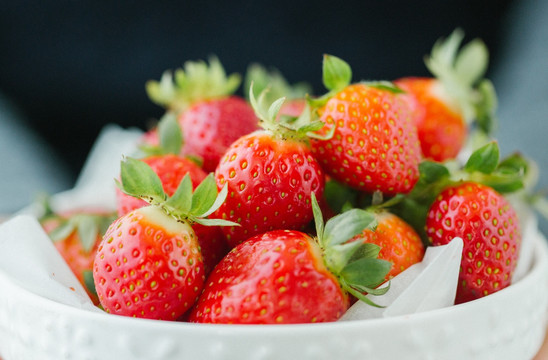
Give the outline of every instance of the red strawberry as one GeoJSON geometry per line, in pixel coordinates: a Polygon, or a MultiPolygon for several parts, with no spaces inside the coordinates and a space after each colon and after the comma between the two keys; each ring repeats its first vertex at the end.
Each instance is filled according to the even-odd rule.
{"type": "Polygon", "coordinates": [[[230,144],[243,135],[253,132],[257,129],[257,119],[251,106],[241,98],[234,96],[224,98],[207,100],[194,104],[180,115],[179,122],[184,130],[185,142],[183,153],[187,155],[197,156],[203,160],[203,168],[208,172],[214,171],[222,156],[230,144]]]}
{"type": "Polygon", "coordinates": [[[487,186],[472,182],[464,182],[457,185],[450,186],[440,193],[428,212],[426,223],[427,233],[432,244],[439,245],[447,244],[455,237],[462,237],[464,245],[456,299],[456,303],[461,303],[473,300],[488,295],[504,288],[511,284],[512,275],[517,263],[521,240],[519,221],[513,208],[499,193],[487,186]]]}
{"type": "Polygon", "coordinates": [[[213,212],[226,194],[226,188],[218,197],[215,183],[212,175],[208,177],[198,186],[193,195],[191,180],[187,174],[176,191],[170,198],[163,190],[161,180],[146,163],[134,159],[128,158],[122,162],[120,188],[127,193],[147,200],[152,205],[139,208],[121,217],[113,223],[106,232],[100,245],[94,263],[93,274],[100,303],[107,312],[122,315],[156,319],[173,320],[178,318],[192,306],[202,290],[205,277],[203,261],[196,235],[191,226],[192,221],[207,225],[222,225],[228,223],[221,220],[204,219],[207,215],[213,212]]]}
{"type": "Polygon", "coordinates": [[[408,77],[396,80],[395,84],[410,94],[411,99],[417,106],[414,116],[418,130],[423,156],[436,161],[443,161],[455,158],[462,148],[468,135],[468,125],[474,120],[478,120],[482,129],[487,133],[491,130],[495,104],[495,94],[491,83],[487,80],[482,78],[487,67],[488,55],[485,45],[479,40],[472,41],[459,52],[457,51],[464,36],[460,30],[456,30],[446,41],[441,40],[436,43],[426,63],[435,78],[419,77],[408,77]]]}
{"type": "MultiPolygon", "coordinates": [[[[183,130],[184,145],[181,152],[185,155],[196,156],[202,160],[204,170],[208,172],[214,171],[220,158],[228,146],[239,137],[257,129],[257,119],[252,108],[244,99],[232,94],[240,83],[240,77],[236,74],[227,77],[221,63],[215,58],[211,58],[209,67],[203,62],[187,62],[184,69],[178,69],[173,77],[170,72],[165,72],[160,82],[152,81],[147,82],[147,89],[149,96],[154,102],[167,108],[168,113],[176,115],[183,130]]],[[[142,140],[155,143],[155,136],[149,133],[142,140]]]]}
{"type": "Polygon", "coordinates": [[[312,154],[307,141],[307,129],[315,129],[318,123],[311,123],[304,119],[289,123],[276,120],[277,112],[284,99],[277,100],[268,111],[260,106],[250,91],[258,115],[265,130],[254,132],[239,139],[228,148],[215,172],[218,187],[228,186],[228,198],[217,211],[216,216],[238,223],[239,227],[226,227],[222,229],[226,236],[228,244],[232,247],[254,235],[277,229],[303,229],[313,218],[310,196],[313,191],[318,198],[322,197],[325,179],[324,172],[312,154]]]}
{"type": "Polygon", "coordinates": [[[425,250],[424,246],[420,237],[412,227],[399,217],[386,211],[374,213],[378,224],[376,229],[366,229],[352,240],[359,240],[368,243],[377,244],[380,248],[378,258],[391,262],[392,266],[390,271],[386,276],[386,281],[397,275],[412,265],[421,261],[424,256],[425,250]]]}
{"type": "Polygon", "coordinates": [[[416,126],[412,123],[410,105],[400,96],[401,90],[387,83],[360,83],[349,85],[351,77],[351,68],[343,61],[335,57],[326,55],[324,59],[324,84],[332,91],[322,98],[313,101],[320,104],[317,112],[326,126],[322,129],[322,133],[333,131],[333,136],[326,140],[312,140],[312,150],[326,171],[336,180],[358,190],[369,192],[380,191],[389,195],[409,192],[418,179],[418,165],[421,157],[416,126]]]}
{"type": "Polygon", "coordinates": [[[70,213],[60,214],[54,212],[47,206],[47,213],[40,219],[40,223],[53,241],[55,246],[72,271],[84,287],[94,304],[98,305],[99,303],[92,275],[93,264],[98,247],[103,235],[110,224],[115,218],[115,216],[106,211],[92,210],[83,210],[71,211],[70,213]]]}
{"type": "MultiPolygon", "coordinates": [[[[350,243],[342,244],[372,223],[373,217],[365,211],[356,209],[331,219],[323,229],[322,214],[317,215],[319,223],[317,242],[305,233],[293,230],[276,230],[255,236],[235,247],[217,266],[207,281],[207,285],[196,306],[191,312],[189,318],[190,322],[263,324],[302,323],[335,321],[346,311],[349,305],[347,290],[363,299],[362,291],[376,292],[372,288],[381,282],[389,268],[389,263],[375,258],[378,247],[370,244],[350,243]],[[373,251],[366,256],[360,258],[352,256],[356,253],[366,254],[364,246],[373,251]]],[[[318,206],[315,202],[315,213],[318,206]]]]}
{"type": "MultiPolygon", "coordinates": [[[[180,128],[173,117],[165,116],[158,125],[161,143],[157,146],[149,146],[142,149],[147,153],[153,153],[158,154],[145,157],[141,160],[148,164],[159,177],[164,191],[169,196],[173,196],[184,176],[189,175],[194,189],[205,179],[207,175],[204,170],[191,159],[177,155],[180,151],[181,143],[180,128]]],[[[198,239],[204,260],[205,271],[207,275],[216,264],[229,250],[220,228],[213,226],[203,226],[197,223],[192,225],[198,239]]],[[[117,199],[118,215],[122,216],[140,207],[148,205],[146,201],[124,193],[118,187],[116,191],[117,199]]]]}

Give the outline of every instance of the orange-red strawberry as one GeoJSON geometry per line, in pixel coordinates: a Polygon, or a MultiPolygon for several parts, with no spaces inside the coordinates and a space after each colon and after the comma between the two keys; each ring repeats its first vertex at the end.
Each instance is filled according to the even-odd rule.
{"type": "Polygon", "coordinates": [[[92,275],[93,264],[98,247],[103,235],[110,224],[116,217],[108,211],[90,210],[85,210],[71,211],[70,213],[60,214],[53,212],[48,205],[47,212],[40,220],[42,226],[54,243],[55,246],[72,271],[84,287],[94,304],[99,304],[92,275]]]}
{"type": "Polygon", "coordinates": [[[396,80],[395,84],[412,95],[417,102],[414,117],[417,128],[423,156],[436,161],[443,161],[455,158],[462,148],[467,137],[468,130],[468,126],[459,109],[454,107],[446,101],[444,91],[440,84],[439,80],[432,78],[407,77],[402,79],[396,80]]]}
{"type": "Polygon", "coordinates": [[[170,198],[163,190],[161,180],[146,163],[128,157],[122,163],[120,188],[126,193],[147,200],[151,205],[139,208],[119,218],[107,230],[99,247],[94,261],[93,274],[100,303],[107,312],[121,315],[156,319],[173,320],[177,319],[192,306],[202,290],[205,277],[203,260],[198,241],[191,224],[197,222],[203,225],[224,225],[226,221],[204,218],[216,209],[226,195],[226,189],[217,195],[216,186],[212,175],[208,177],[192,192],[192,185],[189,175],[184,177],[175,193],[170,198]]]}
{"type": "Polygon", "coordinates": [[[239,227],[222,227],[228,243],[232,247],[254,235],[277,229],[302,229],[313,219],[310,197],[311,192],[321,199],[324,190],[325,176],[321,167],[313,156],[307,141],[307,134],[309,129],[313,130],[322,123],[311,123],[303,119],[288,123],[276,120],[277,112],[284,99],[278,99],[268,110],[261,107],[252,95],[252,102],[255,106],[262,125],[265,129],[242,137],[232,144],[227,150],[215,172],[218,187],[228,185],[228,197],[217,211],[215,216],[238,223],[239,227]]]}
{"type": "Polygon", "coordinates": [[[190,322],[264,324],[303,323],[336,321],[349,307],[348,291],[370,303],[363,295],[364,291],[381,294],[387,290],[377,291],[372,288],[382,282],[390,266],[388,262],[376,259],[378,247],[372,244],[348,243],[348,239],[374,223],[374,217],[365,211],[356,209],[333,218],[323,227],[322,217],[314,197],[315,211],[319,235],[316,240],[304,233],[294,230],[276,230],[257,235],[238,245],[218,264],[208,279],[204,291],[189,317],[190,322]]]}
{"type": "Polygon", "coordinates": [[[409,224],[399,217],[386,211],[375,213],[378,226],[374,229],[365,229],[363,232],[353,239],[353,241],[361,241],[378,245],[380,248],[378,258],[391,262],[392,266],[385,279],[388,280],[397,275],[415,263],[422,261],[425,252],[425,248],[419,235],[409,224]]]}
{"type": "Polygon", "coordinates": [[[430,208],[427,216],[426,225],[427,234],[433,246],[446,244],[456,237],[463,238],[464,245],[456,297],[456,303],[462,303],[482,297],[503,289],[511,284],[513,273],[517,263],[521,241],[521,235],[519,221],[513,208],[504,197],[490,187],[472,182],[465,182],[449,187],[442,191],[430,208]]]}
{"type": "Polygon", "coordinates": [[[351,68],[343,61],[335,57],[326,55],[324,59],[324,83],[330,92],[322,98],[312,102],[319,103],[318,114],[325,125],[321,132],[334,131],[333,136],[325,140],[312,140],[313,152],[329,175],[340,182],[359,190],[369,192],[380,191],[385,194],[390,195],[409,192],[419,178],[418,166],[421,156],[416,126],[412,121],[410,105],[401,95],[401,90],[388,83],[358,83],[349,85],[351,77],[351,68]]]}
{"type": "MultiPolygon", "coordinates": [[[[186,62],[184,69],[178,69],[173,76],[170,72],[165,72],[160,82],[152,81],[147,82],[147,90],[150,98],[159,105],[166,107],[167,112],[175,115],[183,130],[183,140],[182,155],[200,157],[204,171],[210,172],[214,171],[222,155],[228,146],[238,138],[257,129],[257,119],[252,108],[244,99],[233,94],[240,83],[240,77],[237,73],[227,77],[221,63],[215,58],[211,58],[209,66],[203,62],[186,62]]],[[[155,130],[151,130],[142,141],[156,143],[155,130]]]]}
{"type": "Polygon", "coordinates": [[[435,45],[430,56],[426,60],[427,67],[435,77],[407,77],[396,80],[395,84],[405,90],[410,96],[410,101],[416,105],[414,116],[418,129],[422,152],[424,157],[437,161],[443,161],[455,158],[462,148],[468,136],[469,124],[476,119],[485,133],[491,130],[494,116],[495,100],[495,94],[491,83],[483,78],[487,65],[488,55],[485,45],[479,40],[475,40],[469,43],[458,53],[458,49],[464,36],[463,32],[457,29],[447,40],[440,40],[435,45]]]}

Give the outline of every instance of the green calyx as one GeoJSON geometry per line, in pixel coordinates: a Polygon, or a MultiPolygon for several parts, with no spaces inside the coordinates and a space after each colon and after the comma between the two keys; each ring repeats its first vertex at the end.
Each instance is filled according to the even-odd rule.
{"type": "Polygon", "coordinates": [[[162,117],[158,123],[157,128],[159,143],[158,145],[142,144],[139,149],[143,152],[145,156],[171,154],[179,155],[183,144],[183,136],[181,128],[177,120],[176,115],[171,112],[166,112],[162,117]]]}
{"type": "MultiPolygon", "coordinates": [[[[341,91],[346,87],[350,85],[352,80],[352,71],[350,65],[343,60],[335,56],[327,54],[324,54],[323,61],[323,68],[322,75],[323,83],[328,92],[322,96],[317,98],[309,98],[308,101],[313,108],[317,108],[323,106],[332,96],[341,91]]],[[[394,93],[406,93],[390,81],[361,81],[361,83],[377,89],[394,93]]]]}
{"type": "Polygon", "coordinates": [[[192,104],[198,101],[210,99],[229,95],[234,93],[241,83],[241,76],[238,74],[227,75],[222,65],[216,57],[209,58],[209,66],[203,61],[189,61],[184,63],[184,69],[178,69],[173,73],[170,71],[165,71],[162,76],[160,81],[151,80],[146,83],[146,90],[149,97],[153,102],[175,113],[178,113],[185,110],[192,104]]]}
{"type": "Polygon", "coordinates": [[[480,130],[488,134],[492,132],[496,122],[495,113],[497,105],[497,100],[495,90],[491,82],[483,77],[487,70],[489,55],[486,45],[479,39],[475,39],[466,44],[459,50],[459,48],[465,35],[461,29],[457,29],[446,39],[439,39],[434,45],[429,56],[425,57],[425,63],[430,72],[440,80],[446,92],[461,110],[467,122],[476,121],[480,130]]]}
{"type": "Polygon", "coordinates": [[[290,84],[282,74],[280,71],[274,68],[268,69],[261,65],[253,62],[248,68],[244,78],[244,94],[246,94],[247,100],[250,101],[249,90],[253,84],[253,88],[254,96],[257,97],[264,91],[268,89],[265,95],[266,102],[272,103],[278,99],[284,97],[288,99],[304,99],[307,95],[311,93],[311,87],[308,83],[302,82],[294,84],[290,84]]]}
{"type": "MultiPolygon", "coordinates": [[[[260,93],[258,98],[255,97],[253,84],[250,84],[249,91],[249,100],[259,120],[259,125],[265,130],[269,132],[274,136],[286,140],[302,140],[306,141],[309,138],[318,138],[325,139],[326,136],[321,136],[315,133],[323,127],[324,123],[316,117],[314,117],[309,106],[306,106],[298,118],[281,117],[277,116],[286,98],[284,97],[278,99],[270,104],[267,100],[268,87],[260,93]]],[[[327,136],[332,136],[334,129],[327,136]]]]}
{"type": "Polygon", "coordinates": [[[375,229],[377,223],[373,213],[360,209],[352,209],[335,216],[324,224],[320,208],[315,196],[312,192],[312,203],[318,243],[323,252],[324,260],[327,267],[338,279],[341,287],[357,298],[372,306],[379,306],[368,298],[364,294],[383,295],[389,290],[389,286],[377,288],[384,280],[392,265],[389,261],[378,259],[380,247],[374,244],[364,243],[360,241],[348,241],[368,229],[375,229]]]}
{"type": "Polygon", "coordinates": [[[170,197],[165,193],[160,179],[150,166],[144,162],[136,159],[127,157],[121,161],[121,181],[116,180],[116,185],[124,193],[144,200],[150,204],[161,208],[169,215],[178,221],[196,223],[211,226],[234,226],[239,224],[221,219],[212,219],[206,218],[222,205],[227,195],[227,188],[226,184],[219,193],[212,173],[210,174],[193,190],[192,182],[189,175],[185,175],[174,194],[170,197]]]}
{"type": "Polygon", "coordinates": [[[103,214],[79,213],[66,217],[56,214],[51,208],[48,201],[44,208],[46,212],[40,219],[41,223],[50,219],[58,220],[58,225],[52,230],[48,234],[50,238],[53,242],[61,242],[68,238],[73,232],[77,232],[79,241],[81,242],[82,248],[86,253],[90,253],[94,247],[99,236],[104,234],[111,223],[115,220],[116,216],[114,213],[103,214]]]}

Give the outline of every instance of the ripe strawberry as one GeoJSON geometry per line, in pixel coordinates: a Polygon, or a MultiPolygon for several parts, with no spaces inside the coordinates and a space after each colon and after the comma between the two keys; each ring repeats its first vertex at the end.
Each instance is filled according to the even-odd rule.
{"type": "Polygon", "coordinates": [[[170,198],[163,190],[161,180],[146,163],[128,157],[122,163],[120,189],[129,194],[146,200],[152,205],[139,208],[119,218],[108,228],[98,249],[93,268],[93,275],[100,303],[107,312],[121,315],[157,319],[177,319],[192,306],[202,289],[205,277],[203,261],[196,235],[191,225],[194,221],[203,225],[225,225],[227,221],[204,218],[216,209],[226,195],[226,189],[217,195],[216,186],[212,175],[208,176],[192,194],[192,185],[189,175],[185,176],[176,192],[170,198]]]}
{"type": "Polygon", "coordinates": [[[99,303],[92,275],[93,263],[98,247],[103,235],[110,224],[116,217],[109,212],[94,210],[80,210],[62,214],[56,213],[47,205],[47,212],[40,220],[41,225],[52,240],[56,248],[77,278],[83,286],[93,303],[98,305],[99,303]]]}
{"type": "Polygon", "coordinates": [[[474,120],[478,120],[483,131],[487,132],[491,131],[494,112],[496,95],[490,82],[482,78],[487,67],[488,55],[485,45],[479,40],[472,41],[459,52],[457,51],[464,36],[463,32],[457,29],[448,39],[438,41],[433,48],[430,56],[426,61],[426,65],[435,77],[406,77],[394,81],[397,86],[405,90],[410,95],[410,99],[416,106],[414,117],[418,130],[423,156],[436,161],[443,161],[455,158],[462,148],[468,135],[469,124],[474,120]]]}
{"type": "MultiPolygon", "coordinates": [[[[204,170],[208,172],[214,171],[222,155],[228,146],[238,138],[257,129],[257,119],[252,108],[244,99],[232,94],[240,83],[240,77],[236,74],[227,77],[222,65],[216,58],[211,58],[209,66],[202,62],[187,62],[184,69],[178,69],[173,77],[169,71],[164,73],[160,82],[152,81],[147,82],[147,90],[150,98],[159,105],[166,107],[168,112],[176,115],[183,130],[184,138],[184,144],[181,154],[199,157],[202,161],[204,170]]],[[[146,134],[144,141],[154,141],[154,135],[146,134]]]]}
{"type": "Polygon", "coordinates": [[[386,281],[397,275],[412,265],[421,261],[424,257],[425,249],[420,237],[412,227],[399,217],[386,211],[376,212],[375,216],[378,223],[376,229],[366,229],[352,240],[357,241],[362,241],[368,243],[375,244],[380,247],[378,258],[391,262],[392,266],[389,272],[386,276],[386,281]]]}
{"type": "MultiPolygon", "coordinates": [[[[185,175],[189,175],[194,189],[208,176],[203,169],[191,159],[179,155],[181,144],[181,129],[173,117],[165,116],[160,122],[158,128],[160,136],[160,145],[141,148],[146,153],[156,154],[147,156],[141,160],[150,166],[160,179],[165,193],[170,197],[174,194],[185,175]]],[[[229,250],[220,227],[210,226],[203,226],[197,223],[192,225],[198,239],[204,261],[205,273],[208,274],[216,264],[229,250]]],[[[116,188],[118,216],[122,216],[138,208],[148,205],[146,201],[127,194],[116,188]]]]}
{"type": "Polygon", "coordinates": [[[412,123],[410,105],[400,96],[401,90],[388,83],[358,83],[349,85],[351,77],[351,69],[343,60],[327,55],[324,58],[324,84],[331,91],[325,96],[313,101],[320,117],[326,126],[321,130],[322,134],[333,130],[333,136],[326,140],[312,140],[312,150],[328,174],[338,181],[358,190],[369,192],[380,191],[389,195],[409,192],[418,179],[418,165],[421,157],[416,126],[412,123]]]}
{"type": "Polygon", "coordinates": [[[427,233],[432,245],[439,245],[446,244],[455,237],[462,237],[464,245],[456,299],[456,303],[461,303],[473,300],[493,293],[510,285],[512,279],[512,275],[517,263],[521,240],[519,221],[513,208],[499,193],[487,186],[472,182],[465,182],[449,187],[442,191],[430,208],[427,216],[426,225],[427,233]]]}
{"type": "Polygon", "coordinates": [[[232,144],[227,150],[215,172],[218,187],[228,186],[228,197],[216,212],[216,216],[238,223],[239,227],[223,227],[228,243],[232,247],[254,235],[277,229],[303,229],[313,218],[310,195],[313,191],[318,198],[323,195],[325,176],[323,171],[311,152],[307,140],[307,131],[316,129],[321,123],[312,123],[304,117],[293,122],[276,121],[277,112],[284,99],[280,99],[271,105],[270,109],[266,110],[263,102],[257,103],[251,89],[250,96],[264,129],[242,137],[232,144]]]}
{"type": "Polygon", "coordinates": [[[257,235],[235,247],[217,266],[209,277],[204,291],[189,317],[190,322],[215,323],[269,324],[324,322],[337,320],[349,307],[348,291],[371,303],[362,293],[366,292],[381,294],[387,289],[377,290],[371,289],[381,282],[390,266],[388,262],[376,259],[378,247],[372,244],[348,243],[348,239],[374,223],[372,215],[362,210],[355,209],[332,219],[323,227],[322,216],[313,197],[319,235],[316,241],[307,234],[293,230],[276,230],[257,235]],[[364,255],[357,258],[356,253],[364,255]]]}

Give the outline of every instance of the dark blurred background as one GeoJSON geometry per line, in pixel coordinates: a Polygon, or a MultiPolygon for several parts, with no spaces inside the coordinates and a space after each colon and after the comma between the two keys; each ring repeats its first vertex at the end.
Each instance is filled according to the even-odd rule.
{"type": "Polygon", "coordinates": [[[228,72],[244,72],[249,63],[253,61],[276,67],[292,82],[304,80],[311,83],[316,91],[321,92],[321,62],[323,53],[331,53],[348,61],[353,67],[356,79],[388,79],[411,74],[427,74],[422,59],[438,37],[447,35],[457,27],[462,27],[469,38],[479,36],[488,44],[495,59],[501,43],[500,30],[510,0],[468,1],[295,1],[94,1],[88,0],[66,1],[23,1],[4,2],[0,15],[0,88],[24,113],[30,124],[65,160],[73,177],[77,174],[94,139],[106,123],[144,127],[148,119],[161,115],[161,109],[149,101],[144,90],[145,80],[158,79],[164,70],[179,67],[187,60],[207,59],[209,55],[216,53],[228,72]]]}
{"type": "MultiPolygon", "coordinates": [[[[507,59],[517,63],[528,57],[527,53],[516,56],[512,47],[520,47],[522,51],[531,51],[540,45],[548,48],[544,23],[548,9],[544,0],[355,1],[194,1],[104,1],[100,0],[44,1],[5,1],[0,2],[0,101],[6,110],[0,117],[0,151],[9,153],[0,155],[0,161],[11,164],[0,171],[16,179],[11,186],[21,186],[21,176],[54,191],[71,187],[98,133],[106,124],[113,123],[126,127],[134,126],[145,129],[150,120],[162,115],[162,109],[148,101],[144,88],[145,81],[159,78],[164,70],[180,67],[186,60],[207,59],[208,55],[217,54],[227,72],[244,73],[251,61],[278,68],[290,82],[307,81],[317,93],[324,93],[321,78],[321,62],[323,53],[330,53],[347,60],[354,69],[354,80],[394,79],[401,76],[428,74],[422,59],[439,37],[448,35],[458,26],[466,32],[465,42],[480,36],[490,49],[491,63],[488,76],[504,86],[500,108],[507,113],[501,117],[501,127],[536,121],[523,116],[524,112],[507,97],[517,88],[511,83],[522,81],[509,77],[531,69],[514,69],[507,59]],[[34,170],[16,168],[26,160],[39,163],[34,170]],[[18,155],[6,146],[10,142],[27,155],[18,155]]],[[[506,152],[531,142],[517,142],[520,129],[514,127],[511,132],[501,133],[506,152]]],[[[13,211],[14,204],[5,201],[0,211],[13,211]]],[[[546,103],[548,91],[542,95],[546,103]]],[[[546,157],[537,151],[536,157],[546,157]]]]}

